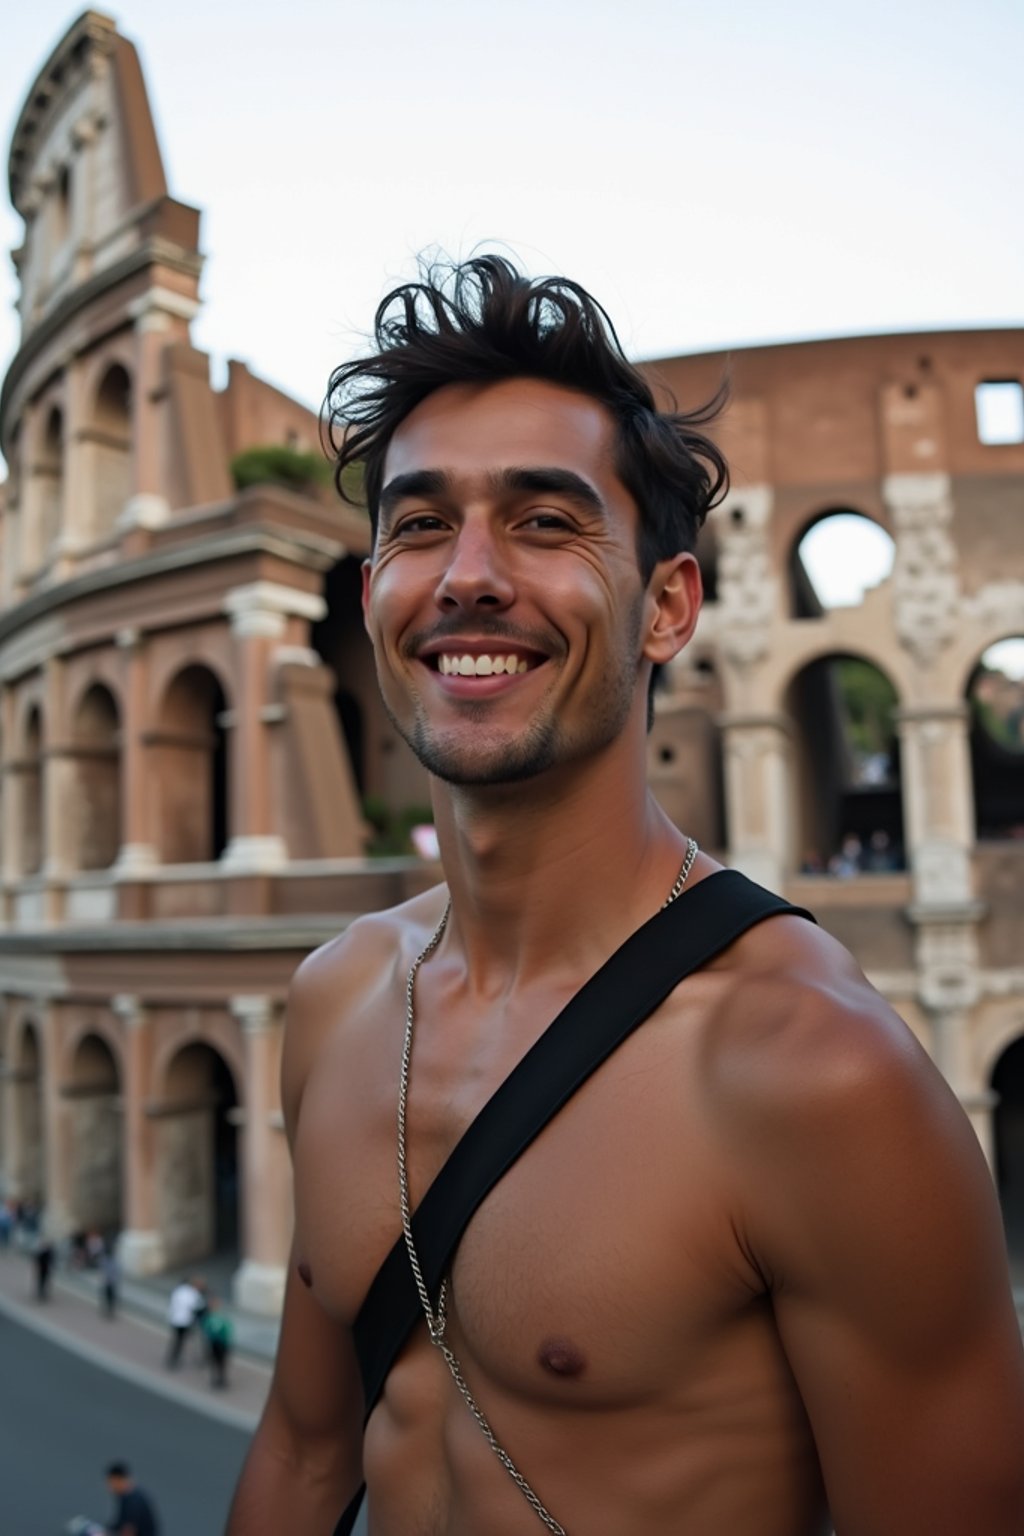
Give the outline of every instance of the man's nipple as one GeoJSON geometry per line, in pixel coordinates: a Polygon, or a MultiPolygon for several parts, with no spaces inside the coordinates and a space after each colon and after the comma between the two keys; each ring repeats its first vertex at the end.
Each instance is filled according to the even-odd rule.
{"type": "Polygon", "coordinates": [[[297,1263],[297,1272],[300,1279],[307,1288],[311,1288],[313,1283],[313,1276],[309,1265],[304,1261],[297,1263]]]}
{"type": "Polygon", "coordinates": [[[582,1353],[570,1340],[560,1337],[553,1337],[543,1340],[539,1348],[537,1357],[542,1368],[554,1375],[567,1378],[574,1378],[583,1374],[586,1368],[586,1361],[582,1353]]]}

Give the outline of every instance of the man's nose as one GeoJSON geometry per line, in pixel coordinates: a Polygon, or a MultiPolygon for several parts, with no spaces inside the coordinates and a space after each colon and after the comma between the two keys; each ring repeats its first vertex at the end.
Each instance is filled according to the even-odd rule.
{"type": "Polygon", "coordinates": [[[514,588],[505,558],[498,542],[489,530],[463,527],[452,548],[449,560],[438,584],[435,595],[438,606],[445,611],[470,610],[476,608],[501,609],[509,607],[514,599],[514,588]]]}

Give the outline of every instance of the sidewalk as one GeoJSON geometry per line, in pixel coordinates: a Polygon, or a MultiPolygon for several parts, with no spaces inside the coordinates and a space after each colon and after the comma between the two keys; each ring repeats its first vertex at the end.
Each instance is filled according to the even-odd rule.
{"type": "Polygon", "coordinates": [[[208,1367],[200,1360],[199,1339],[189,1339],[181,1368],[169,1372],[163,1364],[168,1334],[165,1318],[167,1294],[176,1277],[160,1277],[152,1282],[125,1281],[119,1315],[111,1321],[101,1315],[98,1301],[99,1279],[94,1272],[54,1272],[49,1301],[35,1301],[33,1264],[25,1254],[14,1249],[0,1251],[0,1314],[98,1365],[191,1408],[239,1428],[251,1430],[256,1426],[268,1388],[277,1332],[277,1323],[228,1309],[235,1325],[236,1350],[230,1364],[228,1389],[212,1389],[208,1367]]]}

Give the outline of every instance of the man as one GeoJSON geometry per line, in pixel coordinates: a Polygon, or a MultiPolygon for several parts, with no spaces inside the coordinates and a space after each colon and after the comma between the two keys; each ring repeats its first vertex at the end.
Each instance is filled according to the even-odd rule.
{"type": "Polygon", "coordinates": [[[231,1536],[326,1535],[364,1477],[374,1536],[526,1536],[543,1528],[576,1536],[820,1536],[833,1520],[844,1536],[1014,1536],[1024,1529],[1024,1371],[993,1187],[974,1135],[945,1083],[845,951],[804,918],[780,914],[756,925],[680,984],[580,1088],[485,1198],[465,1231],[440,1293],[427,1285],[424,1311],[366,1421],[351,1329],[376,1272],[465,1129],[575,991],[689,879],[675,914],[698,926],[729,880],[666,819],[645,786],[645,738],[651,670],[675,657],[693,633],[702,594],[693,542],[725,469],[699,428],[709,416],[661,413],[594,300],[565,279],[530,283],[501,259],[486,257],[393,294],[378,313],[376,354],[339,369],[332,382],[339,471],[361,462],[375,541],[364,574],[364,611],[389,715],[431,773],[446,886],[355,924],[301,966],[290,996],[282,1095],[295,1172],[296,1226],[275,1378],[228,1523],[231,1536]]]}
{"type": "Polygon", "coordinates": [[[205,1306],[203,1295],[193,1281],[183,1278],[172,1290],[168,1303],[168,1318],[169,1334],[165,1365],[170,1369],[176,1369],[180,1364],[186,1339],[205,1306]]]}
{"type": "Polygon", "coordinates": [[[118,1460],[107,1467],[106,1478],[108,1487],[115,1502],[109,1526],[111,1536],[159,1536],[159,1526],[152,1500],[133,1480],[128,1465],[118,1460]]]}

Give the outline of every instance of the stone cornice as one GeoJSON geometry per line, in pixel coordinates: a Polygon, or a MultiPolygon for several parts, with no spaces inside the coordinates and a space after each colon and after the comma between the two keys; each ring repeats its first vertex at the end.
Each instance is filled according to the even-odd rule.
{"type": "Polygon", "coordinates": [[[18,929],[0,930],[0,990],[13,990],[3,972],[4,956],[47,955],[100,952],[108,954],[150,952],[161,955],[171,952],[205,951],[210,952],[296,951],[305,953],[343,932],[358,914],[325,914],[322,918],[245,920],[233,921],[229,919],[174,923],[139,922],[109,923],[95,927],[82,926],[31,931],[18,929]]]}
{"type": "MultiPolygon", "coordinates": [[[[307,569],[324,572],[335,562],[335,545],[305,534],[289,537],[280,531],[258,527],[233,530],[163,550],[157,550],[119,565],[86,572],[54,587],[46,588],[0,614],[0,647],[33,623],[50,616],[84,598],[181,570],[202,566],[256,552],[271,554],[307,569]]],[[[211,611],[220,611],[216,602],[211,611]]]]}

